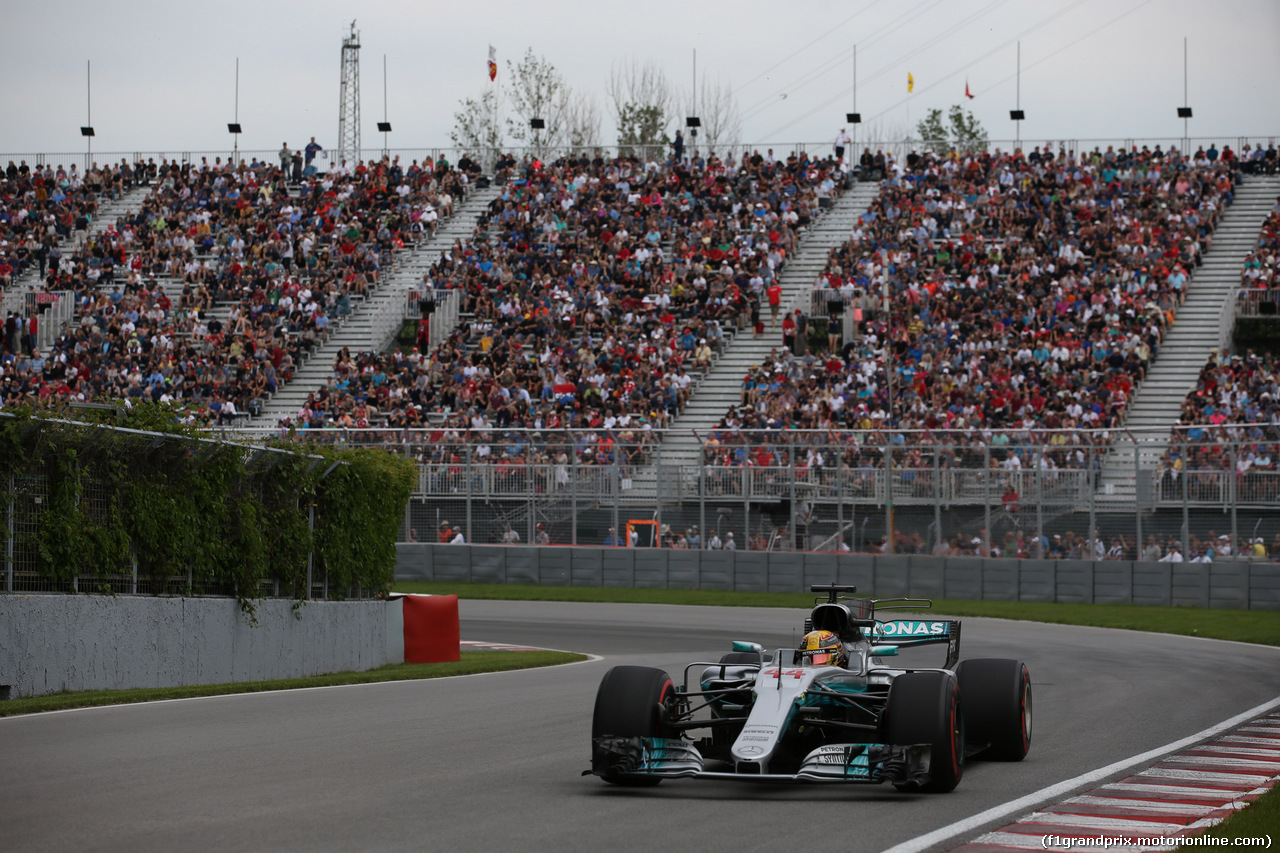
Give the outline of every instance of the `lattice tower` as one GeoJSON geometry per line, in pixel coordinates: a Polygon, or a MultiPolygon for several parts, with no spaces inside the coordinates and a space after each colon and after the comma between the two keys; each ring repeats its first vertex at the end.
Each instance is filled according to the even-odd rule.
{"type": "Polygon", "coordinates": [[[340,98],[339,104],[338,161],[345,159],[352,169],[360,161],[361,151],[360,133],[359,34],[353,19],[349,36],[342,40],[340,98]]]}

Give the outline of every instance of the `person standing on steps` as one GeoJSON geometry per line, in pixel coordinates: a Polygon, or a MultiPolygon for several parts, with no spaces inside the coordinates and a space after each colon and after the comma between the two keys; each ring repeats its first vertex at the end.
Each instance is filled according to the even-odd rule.
{"type": "Polygon", "coordinates": [[[772,320],[772,328],[777,328],[781,302],[782,290],[781,286],[775,281],[766,291],[766,297],[769,303],[772,320]]]}
{"type": "Polygon", "coordinates": [[[845,151],[850,142],[850,138],[845,128],[841,128],[836,136],[833,148],[837,162],[842,164],[845,151]]]}

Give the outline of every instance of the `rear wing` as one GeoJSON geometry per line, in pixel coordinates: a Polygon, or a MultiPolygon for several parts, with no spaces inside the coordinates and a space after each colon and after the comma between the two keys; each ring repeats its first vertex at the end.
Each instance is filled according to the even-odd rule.
{"type": "Polygon", "coordinates": [[[953,669],[958,661],[961,626],[960,620],[890,620],[877,623],[870,636],[871,643],[889,644],[902,648],[907,648],[939,644],[947,644],[947,657],[943,669],[953,669]]]}

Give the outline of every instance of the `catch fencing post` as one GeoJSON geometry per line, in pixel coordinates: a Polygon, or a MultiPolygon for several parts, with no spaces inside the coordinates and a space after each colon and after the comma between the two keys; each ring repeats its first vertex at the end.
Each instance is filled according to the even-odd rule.
{"type": "Polygon", "coordinates": [[[12,473],[9,478],[7,497],[7,533],[5,550],[6,570],[6,592],[13,592],[14,582],[14,549],[15,527],[15,507],[16,497],[14,476],[12,473]]]}
{"type": "Polygon", "coordinates": [[[837,536],[836,551],[840,551],[839,542],[843,542],[843,500],[844,494],[842,472],[842,454],[838,446],[834,450],[836,457],[836,469],[835,488],[837,515],[837,536]]]}
{"type": "Polygon", "coordinates": [[[1181,546],[1184,559],[1190,560],[1189,545],[1189,482],[1188,477],[1189,469],[1188,464],[1187,447],[1185,441],[1185,433],[1182,437],[1181,451],[1182,468],[1178,480],[1181,486],[1183,519],[1181,531],[1182,542],[1181,546]]]}
{"type": "MultiPolygon", "coordinates": [[[[1041,543],[1045,542],[1043,523],[1043,470],[1038,459],[1034,470],[1036,483],[1037,505],[1037,534],[1041,543]]],[[[1040,451],[1042,460],[1045,449],[1042,444],[1040,451]]],[[[1092,537],[1092,531],[1090,531],[1090,537],[1092,537]]]]}
{"type": "Polygon", "coordinates": [[[655,536],[655,540],[657,544],[661,545],[661,535],[662,523],[661,519],[662,509],[662,445],[659,441],[655,448],[655,469],[656,473],[655,490],[655,519],[657,523],[657,531],[655,536]]]}
{"type": "MultiPolygon", "coordinates": [[[[1133,464],[1133,478],[1135,494],[1135,510],[1136,542],[1137,548],[1136,559],[1142,559],[1143,541],[1142,517],[1143,507],[1139,497],[1140,459],[1140,451],[1138,442],[1135,436],[1134,441],[1133,464]]],[[[1153,505],[1155,496],[1153,491],[1159,488],[1159,482],[1153,482],[1148,485],[1153,493],[1153,505]]]]}
{"type": "Polygon", "coordinates": [[[1230,445],[1230,458],[1231,466],[1226,475],[1229,483],[1228,489],[1223,491],[1228,497],[1230,505],[1231,525],[1231,554],[1236,558],[1240,557],[1237,511],[1239,471],[1238,462],[1239,444],[1233,440],[1230,445]]]}
{"type": "Polygon", "coordinates": [[[933,448],[933,481],[934,511],[936,530],[936,538],[934,542],[934,546],[940,545],[942,538],[941,513],[942,489],[940,466],[940,446],[935,444],[933,448]]]}
{"type": "MultiPolygon", "coordinates": [[[[1086,460],[1087,467],[1086,484],[1089,494],[1089,526],[1090,538],[1096,539],[1096,489],[1093,480],[1093,475],[1096,450],[1091,442],[1087,447],[1086,460]]],[[[1136,480],[1135,482],[1135,498],[1136,496],[1136,480]]],[[[1097,550],[1095,543],[1094,554],[1097,550]]]]}
{"type": "MultiPolygon", "coordinates": [[[[570,519],[571,529],[571,544],[575,546],[578,544],[577,539],[577,488],[579,472],[578,457],[575,448],[571,447],[574,451],[571,455],[571,515],[570,519]]],[[[615,443],[614,453],[616,457],[617,448],[615,443]]]]}
{"type": "Polygon", "coordinates": [[[788,446],[789,456],[789,482],[791,515],[790,534],[790,545],[793,552],[798,549],[797,538],[796,493],[796,448],[795,435],[791,434],[789,438],[788,446]]]}
{"type": "MultiPolygon", "coordinates": [[[[988,556],[990,555],[991,515],[990,503],[991,457],[989,445],[984,445],[984,470],[982,478],[984,495],[983,494],[984,517],[983,544],[988,556]]],[[[1043,549],[1041,548],[1039,558],[1043,558],[1043,549]]]]}
{"type": "MultiPolygon", "coordinates": [[[[695,440],[698,444],[698,453],[695,474],[699,504],[699,549],[706,550],[708,541],[708,531],[706,519],[706,505],[709,495],[704,471],[705,449],[695,431],[695,440]]],[[[698,588],[701,589],[702,560],[698,560],[698,588]]]]}

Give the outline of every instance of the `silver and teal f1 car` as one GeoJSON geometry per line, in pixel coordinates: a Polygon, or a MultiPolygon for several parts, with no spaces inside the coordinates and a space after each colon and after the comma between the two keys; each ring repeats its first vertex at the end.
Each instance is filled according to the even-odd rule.
{"type": "Polygon", "coordinates": [[[607,671],[597,691],[593,721],[591,773],[618,785],[650,785],[673,778],[872,783],[889,782],[900,790],[950,792],[959,784],[967,758],[1019,761],[1029,752],[1032,726],[1032,694],[1029,672],[1021,660],[978,659],[959,662],[960,621],[950,620],[882,619],[878,613],[930,608],[929,600],[856,598],[854,587],[832,584],[810,588],[826,595],[813,608],[804,630],[834,633],[842,646],[838,664],[818,661],[831,656],[787,649],[767,651],[755,643],[739,642],[718,662],[693,662],[686,667],[682,686],[660,669],[618,666],[607,671]],[[887,662],[909,648],[945,644],[946,662],[937,668],[904,668],[887,662]],[[689,681],[695,669],[700,673],[696,686],[689,681]]]}

